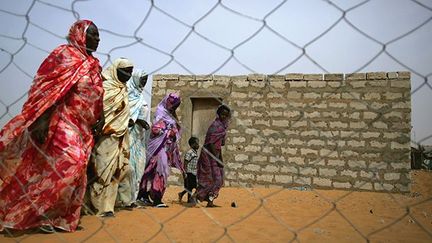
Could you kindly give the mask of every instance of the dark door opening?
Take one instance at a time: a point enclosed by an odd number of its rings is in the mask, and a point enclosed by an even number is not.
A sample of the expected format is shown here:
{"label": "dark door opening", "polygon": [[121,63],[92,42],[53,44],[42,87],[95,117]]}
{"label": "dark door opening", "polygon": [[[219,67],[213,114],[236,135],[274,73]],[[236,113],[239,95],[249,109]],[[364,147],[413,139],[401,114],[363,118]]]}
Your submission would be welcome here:
{"label": "dark door opening", "polygon": [[216,111],[217,107],[221,104],[222,99],[218,98],[211,98],[205,97],[207,98],[191,98],[192,104],[192,130],[191,132],[192,136],[198,137],[200,142],[200,146],[202,146],[204,142],[205,137],[207,130],[211,123],[216,117]]}

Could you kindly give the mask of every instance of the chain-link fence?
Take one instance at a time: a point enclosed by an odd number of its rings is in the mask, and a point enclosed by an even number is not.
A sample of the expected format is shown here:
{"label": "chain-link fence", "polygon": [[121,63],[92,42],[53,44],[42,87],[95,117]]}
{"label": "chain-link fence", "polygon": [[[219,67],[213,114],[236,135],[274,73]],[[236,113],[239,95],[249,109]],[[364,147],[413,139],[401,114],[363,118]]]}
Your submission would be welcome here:
{"label": "chain-link fence", "polygon": [[[42,58],[57,44],[64,43],[65,26],[50,25],[42,20],[47,12],[72,23],[75,19],[86,18],[94,19],[101,33],[101,43],[110,39],[111,46],[95,54],[106,68],[117,56],[131,57],[137,65],[145,67],[151,75],[159,73],[212,74],[231,74],[266,73],[274,75],[291,72],[322,73],[338,72],[353,73],[369,71],[410,71],[412,80],[411,94],[414,124],[421,127],[411,138],[414,145],[430,142],[432,135],[428,126],[430,116],[422,102],[429,101],[432,87],[428,81],[431,74],[429,66],[416,60],[417,55],[422,62],[429,61],[431,50],[426,46],[431,36],[429,30],[432,17],[432,6],[426,1],[359,1],[350,4],[336,1],[318,1],[310,2],[280,1],[263,5],[261,11],[253,11],[248,7],[260,4],[217,1],[196,4],[196,16],[188,18],[174,14],[188,11],[188,6],[177,9],[156,1],[148,1],[138,4],[141,8],[129,9],[127,4],[115,3],[115,7],[106,9],[89,1],[74,1],[68,4],[38,0],[23,4],[20,10],[5,6],[0,9],[1,16],[15,28],[8,28],[0,35],[2,39],[0,72],[2,92],[0,112],[2,125],[20,111],[38,63],[29,57],[33,51]],[[301,179],[303,174],[299,170],[298,175],[301,187],[260,189],[250,187],[237,179],[240,188],[225,188],[220,200],[224,207],[220,209],[177,207],[174,202],[168,211],[162,212],[152,209],[135,209],[129,217],[144,220],[129,222],[119,216],[111,221],[95,217],[85,219],[87,224],[92,225],[78,236],[55,233],[52,239],[56,241],[97,241],[108,240],[122,242],[128,236],[116,227],[115,222],[125,222],[133,229],[132,223],[146,225],[144,236],[134,240],[141,241],[161,240],[172,241],[194,239],[205,241],[243,241],[247,240],[302,241],[325,239],[348,241],[348,236],[360,241],[397,239],[375,237],[381,234],[397,234],[404,222],[409,222],[410,236],[417,235],[416,239],[401,237],[402,241],[427,241],[432,239],[430,203],[432,196],[429,191],[410,196],[379,192],[372,203],[363,194],[353,191],[336,192],[317,190],[308,182]],[[396,23],[397,27],[388,32],[379,27],[384,21],[389,25],[405,10],[413,16],[411,21]],[[5,237],[18,242],[45,239],[36,233],[16,236],[14,232],[6,230]],[[358,49],[343,60],[321,50],[335,51],[339,49]],[[117,14],[122,16],[133,16],[134,22],[125,17],[128,27],[115,25]],[[368,106],[368,110],[376,111],[380,115],[368,123],[379,120],[389,110]],[[195,235],[192,228],[201,229],[203,223],[208,225],[209,234]],[[250,124],[235,117],[235,125],[245,128],[252,128]],[[183,229],[182,217],[198,221]],[[342,41],[336,47],[331,44],[338,38],[356,43],[351,46]],[[19,84],[15,92],[11,81],[19,78],[27,81]],[[384,18],[380,18],[374,8],[391,12]],[[334,227],[331,236],[324,229],[333,223],[342,227]],[[293,15],[288,28],[283,28],[286,23],[283,15]],[[59,42],[48,45],[37,34]],[[176,193],[169,190],[165,198],[176,200]],[[264,141],[268,140],[263,132],[258,132],[257,137]],[[221,30],[212,29],[215,23],[225,25]],[[308,164],[319,164],[324,158],[318,158]],[[362,215],[355,211],[368,210],[369,216]],[[380,220],[366,227],[364,221]],[[380,168],[368,168],[377,176]],[[275,94],[280,92],[270,86],[266,88]],[[311,17],[318,12],[326,12],[315,19]],[[163,32],[164,26],[169,26],[172,33]],[[308,118],[303,115],[295,122],[302,122]],[[272,223],[258,227],[261,220]],[[334,63],[338,62],[346,62],[349,68]],[[146,95],[150,102],[151,93],[147,87]],[[386,205],[393,214],[384,213]],[[276,137],[283,138],[287,134],[279,133]],[[317,238],[305,236],[308,231]],[[336,145],[332,150],[338,150],[337,140],[333,140]],[[204,87],[198,87],[196,92],[203,91]],[[247,211],[228,211],[243,208]],[[343,39],[347,35],[353,35],[351,39]],[[99,11],[100,17],[90,11]],[[232,201],[237,208],[228,206]],[[229,166],[224,173],[230,174]],[[371,217],[378,213],[379,219]],[[178,233],[190,230],[188,234]],[[384,205],[377,204],[380,199]]]}

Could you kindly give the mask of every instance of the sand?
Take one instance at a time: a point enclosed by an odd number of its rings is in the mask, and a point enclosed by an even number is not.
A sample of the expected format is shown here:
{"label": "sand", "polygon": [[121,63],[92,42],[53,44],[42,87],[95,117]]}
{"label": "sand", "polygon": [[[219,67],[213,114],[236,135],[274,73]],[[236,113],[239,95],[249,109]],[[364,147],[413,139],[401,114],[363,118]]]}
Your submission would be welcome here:
{"label": "sand", "polygon": [[[96,216],[82,216],[82,224],[84,230],[72,233],[61,233],[47,234],[18,232],[13,236],[3,233],[0,237],[0,242],[127,242],[208,242],[212,241],[227,242],[288,242],[292,241],[307,242],[364,242],[368,240],[372,242],[432,242],[432,173],[424,171],[412,171],[413,182],[411,193],[406,195],[384,193],[335,190],[295,190],[284,188],[223,188],[215,203],[221,207],[205,209],[205,204],[192,208],[178,202],[177,195],[181,188],[177,187],[169,187],[164,198],[169,208],[152,208],[148,207],[131,211],[119,211],[114,218],[103,219]],[[238,207],[230,207],[233,201]]]}

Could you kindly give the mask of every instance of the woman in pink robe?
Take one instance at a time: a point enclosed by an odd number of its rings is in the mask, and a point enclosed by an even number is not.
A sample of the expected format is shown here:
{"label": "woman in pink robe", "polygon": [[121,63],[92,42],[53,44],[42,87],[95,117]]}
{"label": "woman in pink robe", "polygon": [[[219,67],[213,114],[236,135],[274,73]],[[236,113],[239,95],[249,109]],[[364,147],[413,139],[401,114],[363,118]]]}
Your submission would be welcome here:
{"label": "woman in pink robe", "polygon": [[[144,173],[140,183],[140,190],[138,194],[138,199],[142,201],[146,204],[151,204],[157,207],[167,207],[162,201],[162,200],[167,184],[168,177],[170,173],[170,167],[174,167],[185,173],[179,152],[180,126],[177,120],[176,110],[179,106],[181,102],[180,97],[174,93],[170,93],[164,97],[164,98],[157,106],[154,119],[151,128],[151,132],[147,150],[147,161]],[[150,197],[153,202],[150,202]]]}

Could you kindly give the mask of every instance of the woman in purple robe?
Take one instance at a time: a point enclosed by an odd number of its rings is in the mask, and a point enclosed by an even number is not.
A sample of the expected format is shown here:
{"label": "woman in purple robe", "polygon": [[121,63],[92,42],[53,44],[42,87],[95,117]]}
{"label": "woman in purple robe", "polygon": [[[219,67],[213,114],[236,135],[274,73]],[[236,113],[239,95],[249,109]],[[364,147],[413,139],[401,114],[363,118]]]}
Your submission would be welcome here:
{"label": "woman in purple robe", "polygon": [[218,197],[220,188],[223,186],[223,181],[224,167],[221,148],[225,143],[225,139],[231,114],[230,108],[225,105],[220,105],[217,110],[217,116],[208,129],[199,159],[197,165],[197,173],[198,185],[195,197],[200,201],[207,201],[207,207],[215,207],[213,200]]}
{"label": "woman in purple robe", "polygon": [[181,161],[179,152],[180,128],[177,119],[176,110],[179,106],[181,102],[180,97],[174,93],[170,93],[164,97],[162,101],[158,104],[152,126],[151,127],[151,132],[147,150],[147,158],[145,170],[141,180],[139,193],[138,194],[138,200],[157,207],[168,207],[161,201],[167,185],[167,180],[170,173],[170,167],[175,167],[184,173],[184,169]]}

